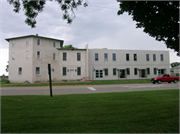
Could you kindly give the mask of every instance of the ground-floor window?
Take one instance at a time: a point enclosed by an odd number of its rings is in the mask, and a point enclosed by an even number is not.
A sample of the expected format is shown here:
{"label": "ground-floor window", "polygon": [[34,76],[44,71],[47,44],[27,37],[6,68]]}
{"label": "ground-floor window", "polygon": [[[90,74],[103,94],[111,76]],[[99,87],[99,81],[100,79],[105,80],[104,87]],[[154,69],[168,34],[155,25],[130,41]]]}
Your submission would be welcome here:
{"label": "ground-floor window", "polygon": [[134,75],[137,75],[137,68],[134,68]]}
{"label": "ground-floor window", "polygon": [[36,67],[36,75],[40,75],[40,67]]}
{"label": "ground-floor window", "polygon": [[77,67],[77,75],[81,75],[81,67]]}
{"label": "ground-floor window", "polygon": [[108,74],[108,68],[105,68],[104,70],[105,72],[106,77]]}
{"label": "ground-floor window", "polygon": [[130,68],[126,68],[127,74],[128,75],[130,75]]}
{"label": "ground-floor window", "polygon": [[63,76],[66,76],[66,67],[63,67]]}
{"label": "ground-floor window", "polygon": [[96,70],[96,78],[103,78],[103,70]]}
{"label": "ground-floor window", "polygon": [[157,73],[157,68],[154,68],[154,75],[158,74]]}
{"label": "ground-floor window", "polygon": [[113,75],[116,75],[116,68],[113,68]]}
{"label": "ground-floor window", "polygon": [[150,68],[147,68],[147,73],[149,76],[150,72]]}
{"label": "ground-floor window", "polygon": [[21,75],[22,75],[22,68],[20,66],[18,69],[18,74]]}

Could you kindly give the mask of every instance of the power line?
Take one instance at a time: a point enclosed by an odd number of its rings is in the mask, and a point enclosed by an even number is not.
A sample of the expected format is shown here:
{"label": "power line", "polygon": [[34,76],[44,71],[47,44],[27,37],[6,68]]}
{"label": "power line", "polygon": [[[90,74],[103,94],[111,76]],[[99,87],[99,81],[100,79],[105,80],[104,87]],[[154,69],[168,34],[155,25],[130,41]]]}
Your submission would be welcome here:
{"label": "power line", "polygon": [[106,7],[97,6],[93,5],[87,5],[89,6],[101,8],[105,8],[114,10],[118,10],[118,9]]}

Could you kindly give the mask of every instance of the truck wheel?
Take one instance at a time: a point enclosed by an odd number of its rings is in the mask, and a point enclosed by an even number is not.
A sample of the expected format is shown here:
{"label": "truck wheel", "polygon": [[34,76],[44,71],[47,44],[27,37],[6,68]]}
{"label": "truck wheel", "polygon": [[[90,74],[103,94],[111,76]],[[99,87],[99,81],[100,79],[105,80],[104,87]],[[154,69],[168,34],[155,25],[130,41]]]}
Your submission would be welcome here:
{"label": "truck wheel", "polygon": [[170,84],[172,82],[167,82]]}
{"label": "truck wheel", "polygon": [[177,81],[178,80],[174,79],[174,83],[177,83]]}
{"label": "truck wheel", "polygon": [[160,84],[161,84],[161,80],[158,80],[157,83]]}

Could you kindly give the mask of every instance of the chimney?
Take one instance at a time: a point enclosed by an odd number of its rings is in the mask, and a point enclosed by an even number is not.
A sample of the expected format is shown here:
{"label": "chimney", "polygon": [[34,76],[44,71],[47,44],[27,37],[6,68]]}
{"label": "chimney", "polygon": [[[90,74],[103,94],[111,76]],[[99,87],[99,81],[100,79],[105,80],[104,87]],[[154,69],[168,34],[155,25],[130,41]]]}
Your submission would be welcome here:
{"label": "chimney", "polygon": [[35,35],[38,36],[38,34]]}

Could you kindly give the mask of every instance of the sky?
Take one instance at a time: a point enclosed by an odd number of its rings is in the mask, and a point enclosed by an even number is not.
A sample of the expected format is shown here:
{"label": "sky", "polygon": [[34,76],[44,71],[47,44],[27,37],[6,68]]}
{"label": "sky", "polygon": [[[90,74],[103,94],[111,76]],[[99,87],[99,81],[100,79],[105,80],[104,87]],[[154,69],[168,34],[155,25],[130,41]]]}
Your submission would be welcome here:
{"label": "sky", "polygon": [[136,23],[126,12],[122,15],[117,15],[119,8],[119,3],[115,0],[88,0],[89,4],[87,7],[81,6],[74,12],[76,16],[72,23],[73,24],[67,24],[67,21],[62,19],[63,12],[60,7],[56,1],[47,1],[44,8],[43,12],[39,13],[36,19],[37,23],[35,28],[32,28],[24,22],[26,17],[22,8],[18,14],[13,11],[13,6],[8,3],[7,0],[1,0],[0,4],[0,64],[0,75],[4,74],[8,75],[5,70],[7,63],[9,59],[9,43],[4,39],[8,38],[21,36],[28,35],[36,35],[59,39],[64,40],[64,45],[68,45],[71,44],[75,47],[80,48],[85,48],[86,43],[90,49],[95,48],[121,49],[130,50],[158,50],[169,51],[170,59],[170,63],[175,62],[180,62],[180,57],[176,56],[176,51],[169,49],[167,49],[166,45],[162,42],[157,41],[152,37],[145,33],[144,33],[142,28],[136,28]]}

